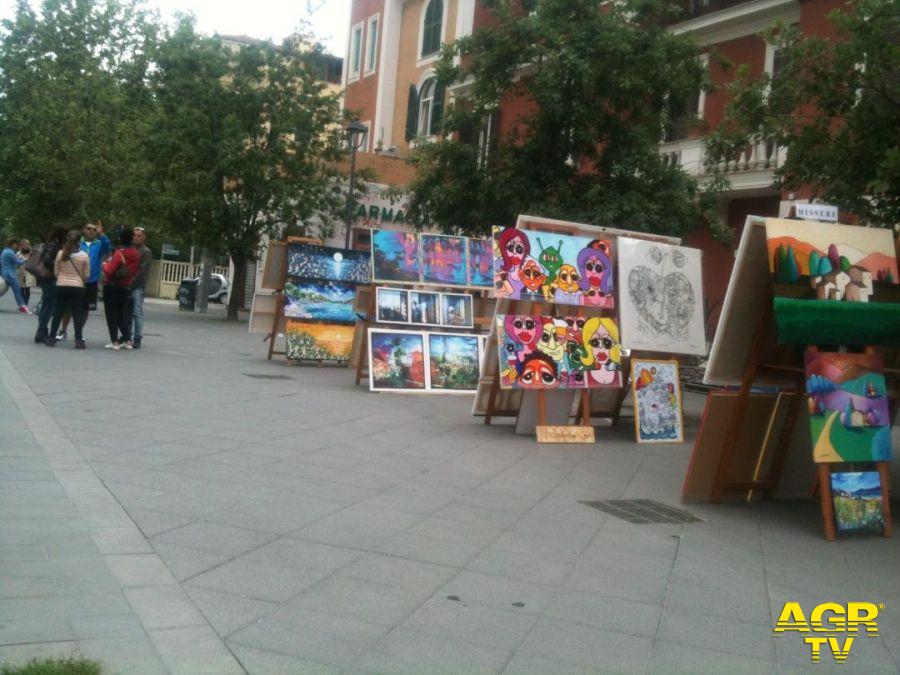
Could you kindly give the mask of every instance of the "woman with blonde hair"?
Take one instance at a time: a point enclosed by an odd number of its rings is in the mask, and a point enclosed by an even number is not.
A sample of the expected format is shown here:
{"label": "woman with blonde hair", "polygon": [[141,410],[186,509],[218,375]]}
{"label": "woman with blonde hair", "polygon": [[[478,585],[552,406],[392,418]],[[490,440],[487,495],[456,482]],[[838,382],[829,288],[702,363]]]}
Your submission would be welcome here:
{"label": "woman with blonde hair", "polygon": [[582,329],[582,344],[579,349],[579,361],[584,368],[588,379],[588,386],[594,384],[612,386],[621,386],[621,347],[619,343],[619,329],[613,320],[608,318],[593,317],[586,320]]}

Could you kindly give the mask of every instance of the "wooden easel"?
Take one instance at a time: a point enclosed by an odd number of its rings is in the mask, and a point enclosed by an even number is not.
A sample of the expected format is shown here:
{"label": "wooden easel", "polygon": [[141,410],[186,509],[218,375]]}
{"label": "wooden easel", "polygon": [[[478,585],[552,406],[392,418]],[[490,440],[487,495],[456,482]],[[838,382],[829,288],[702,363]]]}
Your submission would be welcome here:
{"label": "wooden easel", "polygon": [[[271,330],[267,338],[269,341],[267,360],[272,360],[273,355],[283,356],[287,357],[287,351],[275,351],[275,343],[280,328],[286,325],[286,320],[284,312],[284,290],[288,276],[288,260],[286,260],[281,273],[280,283],[274,294],[277,299],[276,304],[275,313]],[[291,243],[305,243],[322,246],[323,240],[317,238],[299,237],[288,237],[283,241],[287,246]]]}

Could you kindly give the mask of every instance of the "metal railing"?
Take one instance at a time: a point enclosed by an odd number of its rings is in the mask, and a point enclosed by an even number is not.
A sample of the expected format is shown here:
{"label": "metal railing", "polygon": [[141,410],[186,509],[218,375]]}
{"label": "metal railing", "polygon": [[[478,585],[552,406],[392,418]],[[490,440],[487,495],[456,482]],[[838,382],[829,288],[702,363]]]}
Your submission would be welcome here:
{"label": "metal railing", "polygon": [[756,0],[682,0],[676,4],[680,5],[680,9],[674,19],[674,22],[684,21],[742,4]]}

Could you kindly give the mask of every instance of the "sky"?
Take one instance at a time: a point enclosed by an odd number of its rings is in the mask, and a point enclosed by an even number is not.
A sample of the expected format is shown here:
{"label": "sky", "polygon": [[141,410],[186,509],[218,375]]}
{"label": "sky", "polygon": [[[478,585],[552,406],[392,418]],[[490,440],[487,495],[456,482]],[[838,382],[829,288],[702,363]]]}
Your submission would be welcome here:
{"label": "sky", "polygon": [[[243,35],[263,39],[270,38],[278,42],[292,32],[304,18],[308,20],[315,35],[326,47],[329,52],[343,58],[346,50],[350,4],[351,0],[255,0],[251,2],[230,0],[146,0],[147,5],[160,11],[164,18],[169,18],[176,12],[193,13],[197,18],[199,28],[205,32],[226,35]],[[14,12],[15,0],[0,0],[0,18],[11,18]],[[39,0],[31,0],[32,6],[39,6]]]}

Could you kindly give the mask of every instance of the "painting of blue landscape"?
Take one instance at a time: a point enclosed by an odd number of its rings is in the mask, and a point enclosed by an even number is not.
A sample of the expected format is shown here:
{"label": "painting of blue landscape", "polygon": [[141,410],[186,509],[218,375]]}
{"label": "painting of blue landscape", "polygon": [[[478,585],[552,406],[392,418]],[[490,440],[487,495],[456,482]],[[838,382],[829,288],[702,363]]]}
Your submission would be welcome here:
{"label": "painting of blue landscape", "polygon": [[364,283],[370,283],[369,253],[365,252],[326,247],[305,243],[289,243],[287,251],[287,276]]}
{"label": "painting of blue landscape", "polygon": [[345,282],[307,280],[294,280],[286,282],[284,291],[285,317],[292,318],[327,321],[331,323],[354,323],[357,317],[353,309],[356,284]]}
{"label": "painting of blue landscape", "polygon": [[838,530],[852,530],[882,528],[884,524],[882,506],[882,493],[879,473],[875,471],[865,471],[863,472],[836,472],[831,474],[831,483],[836,523]]}

